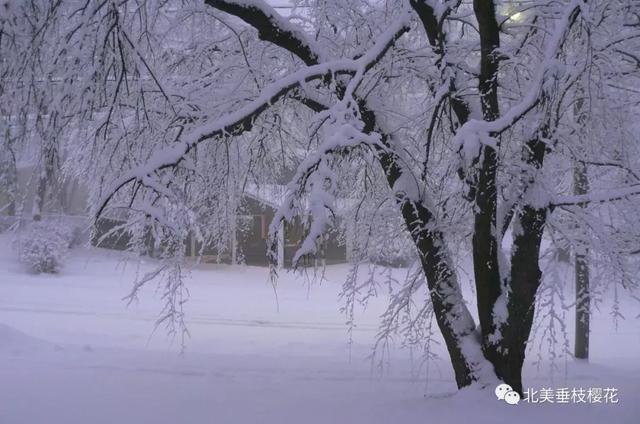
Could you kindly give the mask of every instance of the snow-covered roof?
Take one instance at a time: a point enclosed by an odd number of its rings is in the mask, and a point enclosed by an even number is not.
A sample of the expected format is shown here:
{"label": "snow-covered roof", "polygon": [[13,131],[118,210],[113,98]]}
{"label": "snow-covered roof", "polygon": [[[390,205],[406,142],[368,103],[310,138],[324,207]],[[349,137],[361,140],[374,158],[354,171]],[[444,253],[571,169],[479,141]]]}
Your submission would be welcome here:
{"label": "snow-covered roof", "polygon": [[277,184],[258,184],[249,183],[245,186],[244,195],[248,196],[275,209],[278,209],[285,199],[287,190],[286,186]]}
{"label": "snow-covered roof", "polygon": [[[276,210],[284,203],[287,192],[287,188],[285,185],[275,184],[262,184],[258,185],[252,183],[245,186],[244,195],[252,198]],[[354,206],[355,199],[337,198],[334,213],[341,215],[350,207]],[[305,201],[305,207],[308,206],[306,199]]]}

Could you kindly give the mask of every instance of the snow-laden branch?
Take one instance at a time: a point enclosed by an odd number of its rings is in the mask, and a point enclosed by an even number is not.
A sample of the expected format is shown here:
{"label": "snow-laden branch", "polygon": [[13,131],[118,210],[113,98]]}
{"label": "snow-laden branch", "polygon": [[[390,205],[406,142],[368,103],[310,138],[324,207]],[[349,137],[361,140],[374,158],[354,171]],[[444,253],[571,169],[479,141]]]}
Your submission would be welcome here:
{"label": "snow-laden branch", "polygon": [[560,52],[570,28],[579,13],[582,2],[581,0],[573,0],[566,8],[561,18],[557,24],[545,49],[544,57],[536,72],[535,77],[531,86],[521,101],[495,120],[491,121],[472,119],[463,125],[456,133],[455,140],[466,164],[471,164],[480,152],[480,148],[485,145],[493,148],[497,148],[496,136],[509,129],[538,104],[544,94],[546,82],[556,74],[558,66],[556,62],[557,57]]}
{"label": "snow-laden branch", "polygon": [[257,30],[260,39],[271,42],[293,53],[310,66],[328,60],[318,44],[307,36],[304,31],[284,18],[268,4],[261,0],[204,0],[207,5],[240,18]]}
{"label": "snow-laden branch", "polygon": [[273,241],[277,240],[278,230],[284,221],[290,221],[296,216],[298,200],[308,191],[309,200],[308,205],[309,213],[313,219],[308,232],[294,256],[293,263],[295,264],[306,255],[316,253],[317,247],[316,242],[321,237],[329,223],[335,209],[336,200],[335,196],[338,186],[337,176],[331,168],[331,164],[334,154],[360,146],[367,146],[381,148],[387,148],[381,142],[381,136],[375,132],[366,134],[362,131],[364,126],[358,115],[358,108],[352,98],[345,98],[327,112],[328,118],[331,122],[326,124],[329,135],[315,153],[309,155],[299,166],[296,173],[288,187],[285,200],[276,212],[269,229],[270,237]]}
{"label": "snow-laden branch", "polygon": [[[316,152],[308,156],[299,166],[296,174],[287,188],[288,192],[285,200],[276,213],[270,225],[270,237],[274,242],[277,238],[277,234],[282,222],[292,220],[296,212],[297,201],[308,191],[309,197],[309,211],[313,219],[308,232],[294,256],[293,260],[294,264],[306,255],[317,253],[317,241],[325,231],[335,207],[335,194],[338,182],[335,174],[331,169],[331,161],[334,154],[363,145],[379,151],[387,151],[388,145],[383,142],[381,135],[373,131],[364,131],[365,127],[355,93],[367,70],[363,65],[344,88],[341,101],[319,116],[320,120],[328,119],[327,131],[329,135]],[[391,25],[380,37],[381,40],[390,40],[385,43],[375,43],[384,49],[373,49],[359,59],[374,54],[381,57],[389,46],[407,29],[405,20],[401,19],[395,25]]]}
{"label": "snow-laden branch", "polygon": [[595,191],[594,192],[582,195],[575,195],[557,196],[553,198],[550,207],[572,206],[581,206],[593,203],[606,203],[625,199],[631,196],[640,195],[640,185],[633,185],[628,187]]}
{"label": "snow-laden branch", "polygon": [[369,70],[379,62],[396,40],[408,30],[408,14],[390,25],[385,32],[380,35],[376,43],[363,55],[356,59],[342,59],[306,67],[283,78],[264,88],[259,96],[255,99],[236,111],[222,116],[212,122],[201,125],[178,141],[152,154],[145,163],[131,170],[115,182],[100,201],[96,216],[100,215],[113,195],[130,182],[138,181],[147,186],[147,177],[162,169],[175,166],[186,157],[193,147],[206,140],[218,137],[238,135],[246,131],[251,130],[256,119],[272,105],[283,98],[293,90],[302,87],[305,83],[323,78],[329,78],[339,75],[356,75],[359,79]]}

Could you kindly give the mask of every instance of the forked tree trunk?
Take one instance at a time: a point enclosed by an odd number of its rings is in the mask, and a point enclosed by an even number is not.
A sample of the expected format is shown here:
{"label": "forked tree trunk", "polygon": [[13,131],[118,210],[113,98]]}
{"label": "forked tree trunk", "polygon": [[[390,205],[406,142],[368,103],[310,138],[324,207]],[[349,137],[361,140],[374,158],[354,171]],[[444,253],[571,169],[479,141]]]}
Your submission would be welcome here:
{"label": "forked tree trunk", "polygon": [[[495,148],[483,148],[477,179],[474,183],[476,210],[473,246],[474,270],[481,329],[477,331],[476,326],[464,302],[444,236],[435,222],[435,213],[430,208],[428,199],[415,199],[410,194],[398,192],[398,183],[405,171],[402,159],[398,157],[391,145],[391,137],[379,125],[377,117],[365,100],[356,97],[364,124],[363,132],[368,133],[374,131],[381,135],[383,147],[374,147],[390,188],[395,192],[402,216],[417,249],[430,292],[437,323],[445,341],[453,367],[458,387],[464,387],[486,376],[486,367],[494,369],[488,372],[502,379],[518,391],[522,392],[521,371],[534,313],[535,294],[540,283],[541,273],[538,264],[539,250],[547,211],[525,207],[516,217],[523,231],[515,237],[512,258],[511,278],[504,282],[512,287],[508,298],[508,315],[506,323],[500,326],[502,336],[494,343],[490,341],[496,329],[493,317],[496,301],[502,292],[503,281],[499,269],[500,242],[496,212],[497,208],[496,178],[497,158]],[[481,71],[479,88],[484,119],[490,122],[499,116],[497,89],[498,57],[495,53],[499,48],[500,34],[494,2],[487,0],[474,0],[474,10],[479,23],[481,43]],[[260,39],[274,43],[297,56],[307,65],[317,65],[321,55],[293,32],[279,27],[279,23],[259,8],[222,0],[205,0],[208,5],[238,17],[256,28]],[[439,19],[452,11],[447,6],[438,14],[426,0],[411,0],[410,4],[421,19],[434,53],[443,57],[446,52],[446,37]],[[448,76],[448,84],[452,92],[450,103],[458,121],[455,126],[463,125],[469,117],[469,106],[455,94],[455,78]],[[541,156],[532,155],[527,161],[538,168],[545,153],[543,148]],[[345,87],[338,85],[339,96]],[[536,152],[543,143],[537,143]]]}

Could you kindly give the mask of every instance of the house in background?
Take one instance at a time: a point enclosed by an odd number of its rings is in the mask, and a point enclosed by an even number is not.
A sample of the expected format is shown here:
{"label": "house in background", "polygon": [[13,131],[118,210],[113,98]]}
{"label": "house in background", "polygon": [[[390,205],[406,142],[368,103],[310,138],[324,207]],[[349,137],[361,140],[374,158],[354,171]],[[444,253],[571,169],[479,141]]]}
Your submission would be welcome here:
{"label": "house in background", "polygon": [[[269,226],[279,205],[284,198],[284,186],[274,184],[261,187],[251,186],[247,188],[242,200],[242,211],[237,215],[235,236],[228,247],[220,252],[213,246],[204,246],[196,241],[194,237],[190,237],[185,246],[187,256],[207,262],[215,262],[264,266],[268,265],[267,247]],[[80,239],[97,247],[119,250],[126,250],[132,241],[130,235],[112,231],[124,221],[110,218],[103,218],[98,221],[92,233],[92,224],[86,215],[88,192],[78,181],[69,180],[51,185],[43,219],[63,223],[72,227],[77,233],[81,234]],[[0,187],[0,229],[20,221],[29,223],[36,190],[35,166],[26,166],[18,169],[16,202],[21,219],[8,214],[15,209],[7,207],[9,199],[6,188]],[[279,234],[280,240],[277,258],[278,266],[283,267],[292,267],[292,260],[303,239],[305,227],[298,221],[283,226]],[[337,231],[329,230],[326,235],[315,258],[308,264],[312,265],[318,261],[328,264],[347,262],[347,244]],[[153,255],[153,237],[149,234],[144,237],[144,245],[149,247],[148,254]]]}
{"label": "house in background", "polygon": [[[241,253],[245,263],[252,265],[264,265],[268,263],[266,254],[267,248],[269,227],[278,207],[284,199],[285,190],[283,185],[269,185],[261,188],[251,187],[247,188],[244,195],[242,212],[238,217],[241,230],[236,232],[237,236],[237,243],[236,254]],[[303,241],[305,233],[304,225],[298,220],[280,227],[279,240],[278,262],[281,267],[290,267],[294,256]],[[329,229],[324,236],[314,260],[319,260],[326,264],[343,263],[348,260],[347,244],[345,238],[340,236],[338,231],[334,229]]]}
{"label": "house in background", "polygon": [[[284,192],[284,186],[271,185],[260,189],[254,188],[246,190],[242,199],[242,208],[236,219],[235,236],[224,250],[218,249],[214,244],[204,246],[191,235],[188,239],[185,247],[187,255],[195,260],[233,264],[243,263],[248,265],[269,266],[268,247],[269,227],[275,214]],[[277,255],[277,266],[286,268],[293,266],[293,257],[302,243],[305,232],[304,225],[298,220],[283,226],[280,231]],[[335,230],[329,230],[319,248],[319,252],[308,265],[313,265],[320,261],[324,264],[344,263],[348,260],[347,243]],[[127,249],[131,240],[126,234],[116,233],[104,237],[123,221],[105,218],[98,222],[92,243],[99,247],[121,250]],[[149,234],[144,241],[151,253],[153,242]]]}

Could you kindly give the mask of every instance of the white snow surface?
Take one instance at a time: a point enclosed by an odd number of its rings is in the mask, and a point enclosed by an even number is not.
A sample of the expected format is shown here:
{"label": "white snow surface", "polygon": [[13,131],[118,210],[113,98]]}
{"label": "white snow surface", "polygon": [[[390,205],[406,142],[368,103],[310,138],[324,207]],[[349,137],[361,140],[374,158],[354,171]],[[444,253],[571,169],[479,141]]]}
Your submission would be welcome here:
{"label": "white snow surface", "polygon": [[594,316],[590,364],[578,363],[569,359],[551,376],[544,364],[540,370],[530,365],[525,370],[525,387],[616,387],[620,393],[618,405],[573,405],[523,404],[513,406],[496,400],[492,388],[457,391],[442,345],[435,348],[443,359],[432,362],[427,380],[417,352],[391,345],[387,366],[381,372],[368,358],[386,300],[384,295],[371,303],[366,311],[359,311],[351,347],[337,297],[348,267],[340,265],[327,268],[328,281],[309,286],[301,276],[282,273],[278,287],[279,310],[265,268],[215,265],[196,265],[188,282],[191,296],[186,308],[190,336],[184,355],[161,328],[152,331],[162,301],[152,285],[142,292],[139,303],[128,306],[121,299],[128,294],[136,275],[152,268],[153,261],[125,261],[122,253],[95,249],[75,251],[59,275],[33,275],[25,273],[14,260],[9,236],[0,234],[0,424],[253,423],[485,423],[508,422],[529,423],[636,423],[640,412],[640,322],[631,315],[614,330],[605,306]]}

